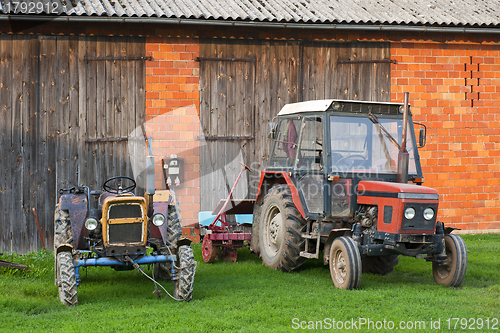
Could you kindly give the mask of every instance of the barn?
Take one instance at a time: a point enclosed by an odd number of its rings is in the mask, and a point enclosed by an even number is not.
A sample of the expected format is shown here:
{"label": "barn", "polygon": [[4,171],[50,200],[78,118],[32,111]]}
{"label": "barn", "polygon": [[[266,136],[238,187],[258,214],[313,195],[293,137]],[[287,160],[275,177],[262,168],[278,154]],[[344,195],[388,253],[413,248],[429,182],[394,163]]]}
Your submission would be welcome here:
{"label": "barn", "polygon": [[[235,0],[29,0],[17,2],[1,0],[0,8],[0,250],[24,253],[53,245],[53,214],[60,189],[82,184],[96,190],[107,178],[117,175],[141,177],[145,153],[145,136],[152,145],[156,161],[156,188],[162,189],[167,181],[176,192],[186,232],[197,223],[198,212],[212,209],[228,192],[241,168],[240,161],[254,169],[238,185],[235,197],[252,198],[256,192],[259,171],[265,167],[269,146],[266,136],[267,124],[286,103],[324,98],[402,102],[404,92],[409,92],[414,120],[427,126],[427,144],[420,153],[426,186],[437,188],[440,195],[439,220],[464,232],[500,232],[500,8],[496,0],[379,0],[325,0],[319,1]],[[174,159],[180,164],[180,174],[168,175],[163,167]],[[40,238],[35,219],[36,214],[40,227]]]}

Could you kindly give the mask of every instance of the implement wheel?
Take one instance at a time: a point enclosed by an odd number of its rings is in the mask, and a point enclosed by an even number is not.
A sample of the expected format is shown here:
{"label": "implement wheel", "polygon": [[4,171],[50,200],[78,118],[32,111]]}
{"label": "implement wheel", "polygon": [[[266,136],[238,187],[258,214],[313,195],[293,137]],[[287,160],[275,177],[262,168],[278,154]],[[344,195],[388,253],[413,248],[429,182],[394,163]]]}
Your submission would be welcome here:
{"label": "implement wheel", "polygon": [[179,260],[178,265],[179,265],[178,272],[178,278],[174,284],[174,297],[179,300],[183,300],[189,302],[192,298],[195,271],[196,269],[196,262],[194,259],[193,251],[191,247],[187,245],[179,246],[178,256]]}
{"label": "implement wheel", "polygon": [[202,247],[202,254],[204,262],[209,263],[211,263],[215,261],[217,257],[217,247],[212,245],[212,241],[209,237],[209,235],[205,235],[203,238]]}
{"label": "implement wheel", "polygon": [[296,269],[305,263],[305,258],[300,256],[300,252],[305,250],[305,241],[301,236],[301,232],[305,231],[305,222],[293,203],[291,192],[287,185],[274,185],[265,197],[260,216],[260,253],[262,258],[263,264],[271,268],[286,271],[291,271]]}
{"label": "implement wheel", "polygon": [[463,240],[460,236],[451,234],[444,237],[446,254],[447,258],[440,264],[437,262],[433,262],[432,267],[434,279],[439,284],[455,287],[459,287],[464,280],[467,268],[467,261],[468,259],[466,246]]}
{"label": "implement wheel", "polygon": [[61,252],[57,254],[57,266],[58,278],[57,276],[58,284],[60,301],[64,304],[68,306],[72,306],[77,305],[78,300],[77,297],[77,284],[74,265],[73,264],[73,260],[71,252]]}
{"label": "implement wheel", "polygon": [[356,289],[360,286],[362,270],[361,263],[361,258],[357,244],[352,238],[346,237],[337,237],[334,241],[330,249],[329,266],[332,279],[335,286],[340,289]]}

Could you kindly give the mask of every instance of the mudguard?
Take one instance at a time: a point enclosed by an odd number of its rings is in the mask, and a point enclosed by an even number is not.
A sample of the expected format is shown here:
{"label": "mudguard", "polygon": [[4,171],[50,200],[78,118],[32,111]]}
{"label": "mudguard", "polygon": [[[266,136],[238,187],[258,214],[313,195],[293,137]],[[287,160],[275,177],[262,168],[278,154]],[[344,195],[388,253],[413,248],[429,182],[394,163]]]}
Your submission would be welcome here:
{"label": "mudguard", "polygon": [[74,248],[79,250],[82,249],[87,249],[87,245],[85,241],[84,242],[84,237],[88,237],[88,230],[84,226],[85,220],[88,215],[88,203],[86,194],[62,194],[59,200],[59,209],[69,211],[71,223],[73,236]]}

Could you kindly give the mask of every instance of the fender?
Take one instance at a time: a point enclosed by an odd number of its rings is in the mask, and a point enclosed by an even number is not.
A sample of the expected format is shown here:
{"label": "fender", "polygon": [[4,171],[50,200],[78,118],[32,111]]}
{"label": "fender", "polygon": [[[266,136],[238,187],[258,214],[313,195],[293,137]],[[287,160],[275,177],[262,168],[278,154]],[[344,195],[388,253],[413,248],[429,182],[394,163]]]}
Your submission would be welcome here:
{"label": "fender", "polygon": [[86,249],[87,245],[83,238],[88,236],[88,230],[84,226],[85,220],[88,215],[88,200],[86,194],[65,194],[60,196],[59,202],[59,206],[61,210],[65,210],[69,212],[73,236],[73,240],[75,245],[75,249]]}
{"label": "fender", "polygon": [[287,184],[290,190],[292,195],[292,199],[295,206],[304,220],[306,217],[304,209],[298,191],[287,172],[279,171],[261,171],[261,175],[260,179],[259,186],[256,198],[256,203],[263,199],[263,198],[267,193],[270,188],[275,184]]}
{"label": "fender", "polygon": [[351,231],[351,229],[347,228],[342,228],[338,229],[333,229],[331,230],[327,239],[324,246],[324,253],[323,257],[324,265],[328,265],[329,262],[330,248],[334,240],[339,237],[343,236],[347,236]]}
{"label": "fender", "polygon": [[70,244],[64,243],[66,244],[60,244],[55,250],[55,255],[57,256],[58,253],[65,252],[72,252],[73,248],[74,247]]}

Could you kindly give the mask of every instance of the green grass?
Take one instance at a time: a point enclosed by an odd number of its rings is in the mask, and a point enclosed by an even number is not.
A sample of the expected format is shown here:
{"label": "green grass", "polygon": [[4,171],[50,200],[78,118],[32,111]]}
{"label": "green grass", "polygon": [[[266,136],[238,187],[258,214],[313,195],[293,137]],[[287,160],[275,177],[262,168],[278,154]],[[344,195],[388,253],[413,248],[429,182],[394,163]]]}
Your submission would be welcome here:
{"label": "green grass", "polygon": [[[483,329],[473,331],[484,332],[489,318],[490,332],[500,332],[500,321],[496,326],[496,330],[491,329],[494,320],[500,320],[500,235],[463,235],[468,248],[469,262],[465,281],[459,289],[434,284],[430,263],[412,258],[402,257],[394,272],[385,277],[369,274],[362,275],[361,289],[352,291],[338,290],[333,287],[328,268],[319,261],[309,261],[301,271],[290,273],[275,271],[263,266],[261,260],[245,249],[239,251],[237,264],[221,262],[206,265],[201,258],[201,245],[193,245],[198,264],[192,301],[179,303],[165,295],[160,299],[153,293],[154,287],[152,282],[136,271],[117,272],[107,267],[82,269],[82,284],[78,287],[79,306],[70,308],[60,304],[53,276],[53,252],[43,251],[23,256],[0,256],[0,259],[28,265],[31,272],[0,268],[0,332],[199,332],[290,332],[302,322],[303,326],[317,326],[315,321],[323,321],[325,329],[335,320],[360,322],[361,318],[375,322],[394,322],[397,328],[400,322],[423,321],[427,329],[399,330],[407,332],[428,332],[447,331],[448,318],[483,318]],[[357,330],[342,330],[346,332],[387,331],[391,330],[367,329],[366,325]],[[430,321],[441,320],[441,330],[430,329]],[[164,286],[172,293],[172,284],[164,282]],[[455,331],[463,331],[459,321]],[[450,320],[452,327],[456,321]]]}

